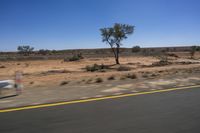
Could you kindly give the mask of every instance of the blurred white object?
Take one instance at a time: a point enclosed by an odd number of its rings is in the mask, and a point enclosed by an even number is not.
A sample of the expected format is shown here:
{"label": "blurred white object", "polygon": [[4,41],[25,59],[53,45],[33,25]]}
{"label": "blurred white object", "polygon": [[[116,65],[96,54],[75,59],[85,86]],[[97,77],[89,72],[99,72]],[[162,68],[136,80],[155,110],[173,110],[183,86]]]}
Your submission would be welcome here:
{"label": "blurred white object", "polygon": [[3,89],[3,88],[8,89],[14,88],[14,84],[16,83],[12,80],[4,80],[0,81],[0,88]]}

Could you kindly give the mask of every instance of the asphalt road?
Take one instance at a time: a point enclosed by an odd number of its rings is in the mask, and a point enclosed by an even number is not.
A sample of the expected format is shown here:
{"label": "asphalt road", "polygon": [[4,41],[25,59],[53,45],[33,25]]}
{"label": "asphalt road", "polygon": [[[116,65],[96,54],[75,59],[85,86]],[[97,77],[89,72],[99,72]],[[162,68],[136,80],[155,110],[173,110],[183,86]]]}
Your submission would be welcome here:
{"label": "asphalt road", "polygon": [[200,133],[200,88],[195,88],[193,89],[179,90],[175,91],[142,95],[136,96],[126,97],[114,99],[110,99],[99,101],[95,101],[89,102],[42,108],[26,110],[11,112],[4,113],[0,113],[0,133]]}

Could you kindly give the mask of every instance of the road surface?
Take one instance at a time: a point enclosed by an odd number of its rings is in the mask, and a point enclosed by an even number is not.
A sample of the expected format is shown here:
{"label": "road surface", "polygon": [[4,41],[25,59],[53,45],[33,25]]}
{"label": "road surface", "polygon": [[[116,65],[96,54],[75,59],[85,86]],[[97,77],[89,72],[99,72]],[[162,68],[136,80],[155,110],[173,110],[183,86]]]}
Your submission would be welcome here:
{"label": "road surface", "polygon": [[114,99],[108,99],[99,101],[95,101],[65,105],[41,108],[17,111],[2,113],[0,113],[0,133],[200,133],[200,88],[193,88],[191,89],[181,90],[166,92],[142,95],[126,97]]}

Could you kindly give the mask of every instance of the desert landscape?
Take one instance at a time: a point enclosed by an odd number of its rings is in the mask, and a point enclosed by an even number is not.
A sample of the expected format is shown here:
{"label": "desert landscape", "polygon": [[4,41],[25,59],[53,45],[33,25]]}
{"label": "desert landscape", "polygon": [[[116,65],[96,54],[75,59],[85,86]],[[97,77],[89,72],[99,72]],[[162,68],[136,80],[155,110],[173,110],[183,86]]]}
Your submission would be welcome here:
{"label": "desert landscape", "polygon": [[[68,86],[88,84],[102,84],[108,82],[112,80],[118,82],[122,82],[127,79],[138,79],[159,78],[165,76],[172,76],[178,73],[193,73],[200,70],[200,53],[196,51],[194,58],[191,58],[191,55],[189,51],[165,52],[163,51],[156,55],[146,55],[142,53],[138,54],[131,54],[129,49],[129,51],[123,53],[130,53],[129,55],[123,54],[122,52],[122,57],[120,57],[120,65],[115,65],[114,57],[112,57],[112,52],[107,51],[108,58],[104,53],[102,57],[98,53],[99,52],[93,50],[93,53],[97,52],[96,56],[89,57],[85,54],[81,55],[83,58],[73,61],[68,60],[59,58],[57,59],[52,59],[22,60],[18,60],[0,61],[0,79],[2,80],[11,79],[15,79],[15,71],[21,71],[23,74],[23,80],[24,88],[27,89],[45,87],[53,87],[57,88],[61,86]],[[43,55],[43,57],[48,57],[47,55]],[[72,57],[70,55],[64,57]],[[34,57],[34,55],[31,56]]]}

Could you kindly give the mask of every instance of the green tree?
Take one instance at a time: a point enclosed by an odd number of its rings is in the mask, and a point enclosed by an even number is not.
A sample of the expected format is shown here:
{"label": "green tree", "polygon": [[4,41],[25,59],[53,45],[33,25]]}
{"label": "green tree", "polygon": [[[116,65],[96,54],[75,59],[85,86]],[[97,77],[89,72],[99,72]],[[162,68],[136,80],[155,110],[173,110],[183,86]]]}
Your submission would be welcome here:
{"label": "green tree", "polygon": [[140,46],[136,45],[138,46],[133,46],[132,49],[133,54],[135,52],[140,52],[141,50]]}
{"label": "green tree", "polygon": [[34,48],[28,45],[24,45],[22,46],[18,46],[18,48],[17,49],[19,53],[24,55],[27,56],[31,54],[33,52]]}
{"label": "green tree", "polygon": [[197,50],[198,50],[198,46],[191,46],[191,52],[190,50],[191,58],[194,58],[194,56]]}
{"label": "green tree", "polygon": [[123,24],[116,23],[113,27],[105,28],[100,29],[102,38],[102,41],[105,42],[110,45],[111,48],[115,58],[116,64],[120,64],[119,61],[119,50],[121,45],[122,45],[121,41],[127,38],[128,35],[132,34],[134,30],[134,26],[129,25],[125,24]]}

